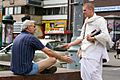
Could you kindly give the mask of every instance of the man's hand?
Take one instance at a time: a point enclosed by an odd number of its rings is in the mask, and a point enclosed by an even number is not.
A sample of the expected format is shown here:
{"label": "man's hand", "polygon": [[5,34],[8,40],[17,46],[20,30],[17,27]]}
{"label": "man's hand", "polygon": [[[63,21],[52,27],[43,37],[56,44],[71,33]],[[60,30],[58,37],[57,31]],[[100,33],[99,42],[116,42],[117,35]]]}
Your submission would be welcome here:
{"label": "man's hand", "polygon": [[69,46],[70,43],[63,45],[63,48],[68,49],[69,49],[70,45]]}
{"label": "man's hand", "polygon": [[95,38],[90,36],[91,35],[87,35],[87,40],[93,43],[94,43],[96,39]]}
{"label": "man's hand", "polygon": [[67,55],[63,56],[62,55],[62,60],[68,63],[72,63],[74,61]]}

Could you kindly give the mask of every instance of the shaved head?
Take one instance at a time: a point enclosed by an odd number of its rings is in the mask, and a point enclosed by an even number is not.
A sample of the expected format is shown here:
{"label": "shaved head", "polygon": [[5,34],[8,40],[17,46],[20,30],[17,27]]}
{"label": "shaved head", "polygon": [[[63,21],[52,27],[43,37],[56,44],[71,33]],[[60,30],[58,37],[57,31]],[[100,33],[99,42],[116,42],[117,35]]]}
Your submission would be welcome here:
{"label": "shaved head", "polygon": [[85,3],[83,6],[83,12],[84,16],[89,18],[93,16],[94,14],[94,5],[91,3]]}
{"label": "shaved head", "polygon": [[89,10],[90,9],[94,11],[94,5],[91,3],[86,3],[82,6],[86,6]]}

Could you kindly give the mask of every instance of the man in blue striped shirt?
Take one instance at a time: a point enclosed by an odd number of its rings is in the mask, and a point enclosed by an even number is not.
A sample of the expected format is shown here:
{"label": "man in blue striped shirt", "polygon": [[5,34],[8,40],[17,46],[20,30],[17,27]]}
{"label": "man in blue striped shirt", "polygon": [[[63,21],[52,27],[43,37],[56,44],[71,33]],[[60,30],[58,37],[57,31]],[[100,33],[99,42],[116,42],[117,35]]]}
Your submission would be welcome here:
{"label": "man in blue striped shirt", "polygon": [[[50,49],[44,46],[33,34],[34,34],[36,29],[35,24],[35,22],[31,20],[26,20],[23,22],[22,29],[22,30],[20,34],[14,39],[13,43],[12,52],[11,65],[11,69],[14,74],[21,75],[34,75],[40,73],[53,73],[58,69],[54,66],[53,68],[52,65],[55,64],[57,59],[64,61],[68,63],[69,63],[73,62],[71,58],[67,56],[62,56],[54,52]],[[32,62],[34,57],[35,51],[36,50],[41,50],[46,54],[49,56],[49,57],[45,59],[35,63]]]}

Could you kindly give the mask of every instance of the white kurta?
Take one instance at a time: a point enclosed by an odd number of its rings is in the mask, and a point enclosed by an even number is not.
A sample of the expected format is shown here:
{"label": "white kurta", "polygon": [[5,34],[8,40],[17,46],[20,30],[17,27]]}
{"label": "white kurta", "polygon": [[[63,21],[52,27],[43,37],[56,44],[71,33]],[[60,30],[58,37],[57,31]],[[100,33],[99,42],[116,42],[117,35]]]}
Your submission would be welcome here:
{"label": "white kurta", "polygon": [[[110,47],[112,43],[111,42],[110,36],[107,29],[107,24],[106,20],[102,17],[101,16],[97,16],[95,13],[94,16],[90,18],[91,19],[86,18],[85,22],[82,28],[82,31],[80,37],[76,38],[82,40],[83,38],[84,32],[85,30],[85,38],[89,33],[90,35],[92,31],[96,29],[99,30],[97,29],[101,30],[101,33],[95,36],[96,40],[95,43],[92,43],[88,41],[85,39],[83,40],[81,45],[82,53],[82,60],[80,61],[81,63],[81,76],[83,80],[102,80],[102,64],[101,62],[103,58],[107,59],[107,61],[109,61],[109,57],[106,49],[106,43],[109,43]],[[86,25],[86,31],[85,28],[85,23]]]}

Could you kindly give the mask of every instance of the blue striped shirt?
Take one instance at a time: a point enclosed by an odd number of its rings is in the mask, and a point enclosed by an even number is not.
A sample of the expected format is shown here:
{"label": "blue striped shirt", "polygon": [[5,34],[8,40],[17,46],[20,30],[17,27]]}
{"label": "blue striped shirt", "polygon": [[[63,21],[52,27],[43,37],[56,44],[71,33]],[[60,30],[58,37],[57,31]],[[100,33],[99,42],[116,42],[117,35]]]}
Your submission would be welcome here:
{"label": "blue striped shirt", "polygon": [[36,37],[31,34],[27,32],[21,32],[14,40],[12,50],[11,66],[11,70],[16,74],[25,74],[29,73],[32,69],[32,65],[33,65],[32,61],[34,57],[35,51],[36,50],[40,50],[44,48],[45,47]]}

